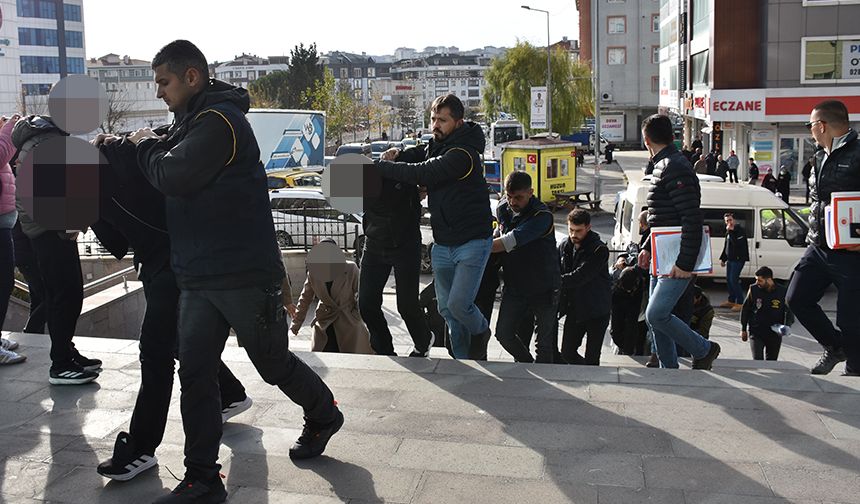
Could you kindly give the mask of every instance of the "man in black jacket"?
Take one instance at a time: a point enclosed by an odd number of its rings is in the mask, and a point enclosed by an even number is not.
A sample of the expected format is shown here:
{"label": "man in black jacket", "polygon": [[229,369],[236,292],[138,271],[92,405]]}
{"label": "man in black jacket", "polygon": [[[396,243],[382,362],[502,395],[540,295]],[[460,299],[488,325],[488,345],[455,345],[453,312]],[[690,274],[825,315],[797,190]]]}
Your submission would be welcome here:
{"label": "man in black jacket", "polygon": [[717,157],[716,152],[712,150],[707,154],[705,158],[706,162],[707,172],[708,175],[715,175],[717,171],[718,160]]}
{"label": "man in black jacket", "polygon": [[437,97],[431,106],[431,122],[434,136],[428,144],[404,151],[397,156],[396,161],[380,160],[376,162],[383,178],[427,187],[434,244],[431,257],[439,310],[448,324],[454,357],[458,359],[468,358],[471,338],[486,338],[489,333],[489,323],[474,303],[492,245],[492,220],[481,158],[485,145],[485,138],[480,126],[472,122],[463,122],[464,108],[462,103],[454,94]]}
{"label": "man in black jacket", "polygon": [[171,266],[180,289],[179,348],[182,417],[185,434],[185,478],[171,493],[154,501],[158,504],[222,502],[226,497],[217,461],[222,429],[222,420],[218,384],[219,361],[231,326],[263,379],[279,388],[304,410],[305,426],[296,444],[288,450],[291,458],[307,458],[321,454],[331,436],[343,425],[343,418],[329,389],[311,368],[289,351],[282,288],[285,272],[275,236],[265,174],[255,136],[245,116],[251,102],[246,90],[208,79],[208,63],[198,48],[188,41],[176,40],[162,48],[152,62],[158,95],[176,116],[167,134],[159,136],[149,129],[138,130],[128,139],[137,145],[138,164],[147,180],[167,197],[167,220],[171,249]]}
{"label": "man in black jacket", "polygon": [[[505,198],[497,208],[499,224],[492,251],[501,254],[504,284],[495,335],[507,352],[511,354],[517,362],[528,362],[553,363],[557,348],[557,331],[556,318],[560,280],[559,266],[556,257],[556,247],[553,217],[545,205],[535,197],[530,176],[526,172],[514,171],[507,176],[505,182]],[[535,320],[537,328],[537,356],[533,358],[528,347],[529,341],[524,341],[516,333],[523,319]]]}
{"label": "man in black jacket", "polygon": [[[773,329],[773,326],[790,326],[793,322],[793,316],[785,301],[786,291],[785,287],[775,284],[772,270],[767,267],[761,267],[756,272],[756,282],[750,287],[741,312],[741,337],[742,341],[750,340],[750,346],[754,360],[777,360],[781,345],[783,334]],[[749,333],[746,331],[749,325]]]}
{"label": "man in black jacket", "polygon": [[[840,361],[846,361],[845,375],[860,376],[860,267],[860,244],[836,251],[827,246],[825,222],[825,206],[830,203],[832,193],[838,191],[860,191],[860,143],[857,132],[849,128],[849,114],[845,105],[838,101],[824,101],[813,109],[807,127],[821,149],[816,152],[810,182],[810,195],[812,203],[809,216],[810,229],[807,238],[809,246],[795,269],[787,293],[787,301],[796,318],[824,348],[824,354],[811,370],[812,374],[828,374]],[[835,285],[838,291],[836,329],[818,304],[829,285]]]}
{"label": "man in black jacket", "polygon": [[[690,164],[672,144],[673,135],[672,124],[668,117],[655,114],[646,118],[642,126],[645,142],[653,158],[655,167],[648,196],[649,225],[654,233],[656,227],[669,226],[681,226],[680,252],[668,276],[652,276],[649,302],[646,312],[646,320],[653,333],[654,341],[661,367],[678,368],[676,343],[685,348],[694,358],[693,369],[710,369],[720,350],[719,344],[705,339],[672,313],[673,308],[689,287],[703,238],[703,217],[700,207],[701,192],[698,179]],[[639,254],[639,266],[646,269],[651,260],[650,242]]]}
{"label": "man in black jacket", "polygon": [[[607,267],[609,256],[609,250],[598,234],[591,229],[590,213],[582,209],[574,209],[567,217],[569,238],[558,245],[558,251],[562,278],[561,300],[559,304],[559,318],[566,316],[562,341],[561,355],[568,364],[599,365],[601,349],[609,321],[611,308],[611,280]],[[584,359],[577,351],[586,333],[587,337]]]}
{"label": "man in black jacket", "polygon": [[[115,136],[102,134],[92,142],[97,145],[109,164],[101,173],[100,189],[101,197],[99,220],[91,226],[100,242],[118,259],[122,259],[131,247],[134,251],[134,262],[143,285],[146,305],[140,336],[141,383],[129,430],[118,435],[112,457],[96,467],[100,475],[119,481],[127,481],[157,464],[155,450],[163,439],[172,392],[177,339],[177,319],[180,292],[170,265],[170,248],[165,211],[165,198],[146,181],[138,168],[134,145]],[[252,403],[241,383],[223,362],[219,366],[218,380],[224,421],[248,409]]]}
{"label": "man in black jacket", "polygon": [[739,312],[744,298],[740,282],[740,276],[745,264],[749,259],[749,246],[746,231],[741,225],[737,224],[732,213],[724,213],[724,219],[726,226],[726,232],[723,250],[720,257],[721,265],[726,268],[726,273],[728,288],[728,301],[721,304],[720,307],[729,308]]}
{"label": "man in black jacket", "polygon": [[[417,185],[383,178],[381,192],[365,209],[362,221],[366,238],[361,259],[361,274],[359,278],[358,303],[362,318],[367,326],[373,351],[379,355],[395,355],[392,337],[382,310],[382,294],[393,267],[396,285],[397,308],[413,340],[414,347],[409,356],[426,358],[433,343],[430,330],[418,302],[421,253],[421,237],[419,227],[421,208]],[[385,152],[381,159],[393,157],[394,153]]]}

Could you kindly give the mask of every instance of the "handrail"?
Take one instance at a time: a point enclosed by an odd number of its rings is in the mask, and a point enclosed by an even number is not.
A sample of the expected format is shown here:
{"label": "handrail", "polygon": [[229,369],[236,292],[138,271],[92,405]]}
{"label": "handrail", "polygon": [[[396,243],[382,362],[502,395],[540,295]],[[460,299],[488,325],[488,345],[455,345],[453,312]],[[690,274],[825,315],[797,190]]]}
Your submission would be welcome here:
{"label": "handrail", "polygon": [[125,277],[132,272],[136,271],[132,265],[126,268],[106,276],[84,285],[83,287],[83,291],[86,295],[86,292],[92,290],[118,278],[123,278],[124,283],[126,282]]}

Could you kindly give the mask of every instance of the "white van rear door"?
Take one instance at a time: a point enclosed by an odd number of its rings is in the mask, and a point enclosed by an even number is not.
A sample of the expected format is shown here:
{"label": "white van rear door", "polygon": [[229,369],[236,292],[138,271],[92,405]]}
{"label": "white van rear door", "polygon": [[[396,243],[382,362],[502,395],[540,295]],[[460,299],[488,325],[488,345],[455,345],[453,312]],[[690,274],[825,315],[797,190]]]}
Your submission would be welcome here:
{"label": "white van rear door", "polygon": [[789,278],[795,265],[806,249],[806,240],[807,228],[802,219],[789,209],[757,209],[759,226],[757,233],[755,254],[758,267],[767,266],[773,270],[775,278],[785,280]]}

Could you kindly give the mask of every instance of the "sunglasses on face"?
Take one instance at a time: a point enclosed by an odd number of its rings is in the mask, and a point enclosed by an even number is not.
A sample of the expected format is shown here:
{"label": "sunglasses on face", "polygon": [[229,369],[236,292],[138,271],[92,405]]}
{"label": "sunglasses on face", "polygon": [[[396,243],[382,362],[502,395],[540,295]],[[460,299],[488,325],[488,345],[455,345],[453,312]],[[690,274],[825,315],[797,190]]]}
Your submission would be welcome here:
{"label": "sunglasses on face", "polygon": [[818,120],[814,121],[808,122],[804,124],[807,129],[807,130],[811,131],[813,125],[814,125],[817,123],[826,123],[825,121],[821,120]]}

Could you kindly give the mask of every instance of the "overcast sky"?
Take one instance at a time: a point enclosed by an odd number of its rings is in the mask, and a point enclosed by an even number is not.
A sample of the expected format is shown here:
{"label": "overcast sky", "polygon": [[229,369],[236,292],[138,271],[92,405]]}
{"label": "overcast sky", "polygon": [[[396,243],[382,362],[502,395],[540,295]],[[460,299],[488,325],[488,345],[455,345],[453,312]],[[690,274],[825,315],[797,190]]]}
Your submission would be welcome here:
{"label": "overcast sky", "polygon": [[377,55],[392,54],[397,47],[409,47],[420,50],[427,46],[454,46],[466,50],[485,46],[510,47],[520,40],[541,46],[546,45],[546,16],[542,13],[522,10],[523,4],[550,11],[550,34],[553,43],[564,37],[578,39],[578,13],[573,0],[469,0],[454,2],[367,0],[363,2],[326,0],[306,1],[243,0],[230,2],[194,0],[151,0],[131,3],[119,9],[116,2],[107,0],[85,0],[84,7],[87,57],[98,57],[111,52],[149,61],[161,46],[174,39],[185,38],[198,45],[210,61],[226,61],[243,52],[260,56],[285,55],[298,43],[316,43],[320,53],[336,50]]}

